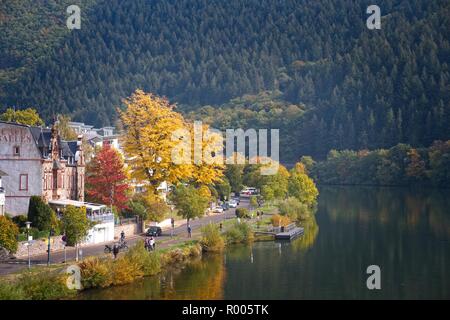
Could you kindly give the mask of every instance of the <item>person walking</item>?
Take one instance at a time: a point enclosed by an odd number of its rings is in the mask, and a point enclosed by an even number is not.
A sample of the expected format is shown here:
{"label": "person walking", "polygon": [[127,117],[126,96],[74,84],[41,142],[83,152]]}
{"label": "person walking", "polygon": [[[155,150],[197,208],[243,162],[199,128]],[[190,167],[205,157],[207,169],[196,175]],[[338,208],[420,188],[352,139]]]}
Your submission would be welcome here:
{"label": "person walking", "polygon": [[125,234],[124,230],[122,230],[121,235],[120,241],[123,242],[125,241]]}
{"label": "person walking", "polygon": [[150,249],[150,238],[147,236],[144,241],[144,245],[146,250],[149,251]]}
{"label": "person walking", "polygon": [[190,225],[189,224],[187,228],[188,234],[188,238],[191,238],[192,236],[192,229]]}
{"label": "person walking", "polygon": [[221,221],[219,225],[219,230],[222,231],[223,225]]}
{"label": "person walking", "polygon": [[154,238],[152,236],[150,239],[150,247],[152,251],[153,249],[153,252],[156,248],[156,243]]}
{"label": "person walking", "polygon": [[119,247],[116,242],[113,247],[113,251],[114,259],[116,259],[119,252]]}

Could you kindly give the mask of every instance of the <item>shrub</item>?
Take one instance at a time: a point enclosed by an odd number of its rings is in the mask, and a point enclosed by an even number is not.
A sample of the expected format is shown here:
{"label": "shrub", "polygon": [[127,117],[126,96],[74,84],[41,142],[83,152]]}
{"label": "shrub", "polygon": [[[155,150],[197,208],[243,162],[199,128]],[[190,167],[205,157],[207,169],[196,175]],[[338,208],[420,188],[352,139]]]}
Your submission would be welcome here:
{"label": "shrub", "polygon": [[288,199],[281,201],[278,205],[279,212],[281,215],[289,217],[292,220],[301,220],[306,218],[310,216],[311,210],[307,205],[301,202],[296,198],[292,197],[289,197]]}
{"label": "shrub", "polygon": [[278,214],[274,214],[271,218],[272,225],[275,227],[286,226],[291,222],[290,218],[287,216],[283,216]]}
{"label": "shrub", "polygon": [[217,226],[211,223],[207,225],[202,227],[201,231],[202,233],[202,237],[200,241],[201,246],[203,250],[203,251],[212,252],[218,252],[222,251],[225,245],[224,243],[224,239],[223,239]]}
{"label": "shrub", "polygon": [[236,211],[236,216],[239,218],[250,218],[250,216],[249,212],[247,208],[237,208]]}
{"label": "shrub", "polygon": [[25,273],[18,279],[17,286],[23,290],[25,298],[33,300],[54,300],[67,297],[72,295],[77,291],[71,290],[66,286],[67,275],[64,275],[56,273],[41,272],[39,273],[34,272],[30,273]]}
{"label": "shrub", "polygon": [[22,288],[14,284],[6,282],[0,282],[0,301],[5,300],[21,300],[25,299],[25,296],[23,291]]}
{"label": "shrub", "polygon": [[26,215],[17,215],[19,216],[14,216],[12,219],[13,222],[17,225],[19,229],[22,228],[26,228],[26,224],[24,223],[28,221],[28,219]]}
{"label": "shrub", "polygon": [[90,257],[78,264],[81,270],[81,280],[83,288],[87,288],[106,287],[111,285],[112,281],[110,269],[111,269],[111,260],[102,261],[97,257]]}
{"label": "shrub", "polygon": [[2,247],[11,252],[16,252],[17,248],[17,238],[19,231],[19,230],[16,224],[11,220],[5,216],[0,216],[0,247]]}
{"label": "shrub", "polygon": [[111,270],[112,276],[112,285],[121,285],[125,284],[130,283],[136,279],[140,278],[144,276],[144,272],[140,268],[139,264],[135,261],[131,260],[125,256],[123,256],[114,261],[113,261]]}
{"label": "shrub", "polygon": [[249,224],[245,223],[246,222],[238,223],[236,222],[232,227],[225,232],[226,240],[227,238],[227,243],[231,244],[234,243],[249,243],[253,241],[254,239],[254,235]]}
{"label": "shrub", "polygon": [[161,266],[159,254],[153,252],[151,253],[146,250],[143,241],[138,241],[134,247],[133,247],[126,253],[125,258],[128,259],[131,264],[137,265],[140,271],[142,271],[144,276],[148,276],[158,274],[161,270]]}
{"label": "shrub", "polygon": [[32,226],[41,230],[49,231],[52,226],[52,212],[54,215],[54,212],[49,205],[45,203],[43,199],[39,196],[32,196],[30,199],[28,213],[28,221],[32,222]]}

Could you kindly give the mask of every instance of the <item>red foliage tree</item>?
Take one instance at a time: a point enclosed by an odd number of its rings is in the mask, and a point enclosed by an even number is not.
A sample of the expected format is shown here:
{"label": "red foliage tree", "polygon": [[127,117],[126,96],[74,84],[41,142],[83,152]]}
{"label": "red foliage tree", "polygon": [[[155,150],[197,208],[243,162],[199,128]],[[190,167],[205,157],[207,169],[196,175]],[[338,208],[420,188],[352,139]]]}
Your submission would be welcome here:
{"label": "red foliage tree", "polygon": [[127,192],[129,186],[126,182],[127,179],[122,158],[118,152],[109,145],[104,144],[102,148],[94,157],[87,166],[86,179],[86,191],[89,197],[93,201],[114,206],[119,210],[127,208],[126,202],[128,201]]}

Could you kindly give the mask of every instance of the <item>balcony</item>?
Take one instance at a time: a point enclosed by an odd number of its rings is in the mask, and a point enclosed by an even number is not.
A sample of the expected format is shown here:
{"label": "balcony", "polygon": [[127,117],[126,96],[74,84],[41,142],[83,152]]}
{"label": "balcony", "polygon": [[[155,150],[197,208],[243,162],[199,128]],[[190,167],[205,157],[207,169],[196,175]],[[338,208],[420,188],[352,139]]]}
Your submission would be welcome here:
{"label": "balcony", "polygon": [[106,213],[104,214],[88,214],[87,216],[89,220],[100,223],[107,223],[114,222],[114,214],[110,213]]}

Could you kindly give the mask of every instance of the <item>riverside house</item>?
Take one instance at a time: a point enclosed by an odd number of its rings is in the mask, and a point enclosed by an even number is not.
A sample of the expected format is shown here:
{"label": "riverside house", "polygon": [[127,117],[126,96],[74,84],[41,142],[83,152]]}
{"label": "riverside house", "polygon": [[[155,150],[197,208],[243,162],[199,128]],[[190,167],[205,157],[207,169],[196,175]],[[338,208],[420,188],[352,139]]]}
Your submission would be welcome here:
{"label": "riverside house", "polygon": [[4,191],[5,201],[4,211],[13,216],[27,213],[30,197],[34,195],[42,196],[46,202],[53,200],[71,200],[84,201],[84,187],[85,165],[83,152],[81,147],[82,141],[81,136],[75,141],[63,141],[55,127],[49,128],[36,127],[0,121],[0,170],[6,174],[2,178],[2,186]]}

